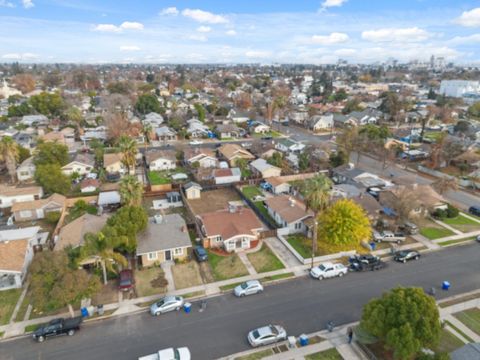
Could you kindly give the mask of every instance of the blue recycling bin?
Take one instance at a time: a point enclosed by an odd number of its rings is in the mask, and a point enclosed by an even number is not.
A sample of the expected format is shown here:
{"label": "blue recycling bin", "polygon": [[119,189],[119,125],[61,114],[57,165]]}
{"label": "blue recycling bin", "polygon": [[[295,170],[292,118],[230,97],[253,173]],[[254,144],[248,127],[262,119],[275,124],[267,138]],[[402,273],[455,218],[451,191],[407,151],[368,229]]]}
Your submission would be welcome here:
{"label": "blue recycling bin", "polygon": [[370,242],[370,246],[372,251],[376,249],[376,243],[374,242]]}
{"label": "blue recycling bin", "polygon": [[88,309],[86,307],[82,307],[84,308],[81,308],[81,316],[83,317],[87,317],[89,316]]}
{"label": "blue recycling bin", "polygon": [[188,302],[184,304],[184,310],[186,314],[187,312],[187,314],[191,312],[191,303],[188,303]]}
{"label": "blue recycling bin", "polygon": [[442,289],[446,291],[448,291],[451,285],[449,281],[443,281],[442,285]]}
{"label": "blue recycling bin", "polygon": [[307,346],[309,341],[308,337],[304,334],[299,336],[299,341],[301,346]]}

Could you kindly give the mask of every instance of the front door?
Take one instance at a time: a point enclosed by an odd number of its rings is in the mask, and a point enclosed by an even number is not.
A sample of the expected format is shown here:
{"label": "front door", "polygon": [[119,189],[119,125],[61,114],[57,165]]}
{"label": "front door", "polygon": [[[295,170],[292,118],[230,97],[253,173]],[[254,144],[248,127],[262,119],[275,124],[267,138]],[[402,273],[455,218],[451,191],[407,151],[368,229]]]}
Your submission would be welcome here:
{"label": "front door", "polygon": [[171,251],[172,250],[166,250],[165,253],[165,260],[168,261],[172,260]]}
{"label": "front door", "polygon": [[236,240],[236,248],[239,249],[237,248],[242,248],[242,240],[240,239],[238,240]]}

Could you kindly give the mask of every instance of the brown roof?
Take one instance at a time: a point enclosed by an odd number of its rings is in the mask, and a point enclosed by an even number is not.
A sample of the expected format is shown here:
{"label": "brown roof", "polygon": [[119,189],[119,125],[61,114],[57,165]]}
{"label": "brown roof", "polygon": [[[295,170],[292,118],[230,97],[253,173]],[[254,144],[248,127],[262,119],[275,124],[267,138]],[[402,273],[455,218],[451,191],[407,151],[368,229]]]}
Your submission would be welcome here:
{"label": "brown roof", "polygon": [[91,179],[85,178],[87,179],[82,180],[80,184],[81,189],[87,188],[88,187],[93,186],[96,188],[97,188],[101,185],[100,184],[99,180],[95,179]]}
{"label": "brown roof", "polygon": [[104,159],[103,157],[104,163],[104,167],[107,167],[114,164],[118,162],[121,162],[123,158],[123,153],[113,153],[109,154],[104,154]]}
{"label": "brown roof", "polygon": [[23,202],[17,202],[12,204],[11,211],[14,212],[25,210],[34,210],[42,208],[46,206],[51,203],[57,204],[61,207],[63,207],[66,201],[66,197],[60,194],[56,194],[56,193],[45,199],[36,200]]}
{"label": "brown roof", "polygon": [[287,181],[285,181],[278,177],[270,177],[265,180],[274,187],[276,187],[283,184],[287,183]]}
{"label": "brown roof", "polygon": [[184,152],[184,159],[188,161],[190,159],[198,155],[210,156],[211,157],[216,158],[215,152],[213,150],[209,149],[201,149],[201,150],[197,148],[186,148]]}
{"label": "brown roof", "polygon": [[378,201],[369,194],[361,194],[360,196],[349,198],[359,205],[366,211],[368,215],[373,217],[377,216],[382,209],[382,207]]}
{"label": "brown roof", "polygon": [[55,247],[55,250],[60,250],[64,248],[69,245],[72,245],[74,247],[83,245],[85,233],[96,233],[102,230],[108,220],[108,216],[104,215],[100,216],[88,214],[85,214],[70,223],[62,227],[60,231],[59,238],[58,242]]}
{"label": "brown roof", "polygon": [[150,164],[151,162],[161,158],[164,158],[172,161],[176,161],[176,155],[175,151],[171,150],[159,150],[155,151],[151,151],[146,153],[146,158],[147,164]]}
{"label": "brown roof", "polygon": [[56,142],[62,143],[65,141],[64,138],[64,134],[61,132],[52,131],[42,136],[41,139],[46,142],[53,142],[58,141]]}
{"label": "brown roof", "polygon": [[226,144],[222,146],[217,150],[225,157],[225,158],[230,160],[231,159],[237,156],[242,158],[249,159],[254,159],[255,157],[248,151],[244,149],[239,145],[235,144]]}
{"label": "brown roof", "polygon": [[231,169],[227,168],[228,169],[215,169],[214,172],[214,176],[217,177],[221,177],[232,176],[232,172]]}
{"label": "brown roof", "polygon": [[29,239],[22,239],[20,240],[16,240],[0,242],[0,269],[3,270],[16,271],[21,272],[23,268],[25,261],[25,257],[29,244]]}
{"label": "brown roof", "polygon": [[224,241],[238,235],[254,235],[253,229],[254,230],[263,228],[262,224],[251,209],[247,208],[242,208],[233,213],[227,210],[224,210],[202,214],[200,217],[204,226],[207,236],[221,235]]}
{"label": "brown roof", "polygon": [[42,190],[42,188],[38,186],[20,187],[13,187],[0,184],[0,195],[9,197],[21,195],[36,195],[41,194]]}
{"label": "brown roof", "polygon": [[390,190],[396,196],[401,194],[404,192],[414,192],[420,204],[424,205],[428,207],[435,206],[441,203],[446,202],[442,195],[435,191],[430,185],[422,184],[414,184],[407,186],[398,186]]}
{"label": "brown roof", "polygon": [[297,199],[290,196],[284,195],[279,196],[271,197],[265,200],[266,205],[278,214],[282,219],[288,223],[295,222],[309,216],[313,216],[315,214],[310,210],[306,212],[306,205],[301,201]]}

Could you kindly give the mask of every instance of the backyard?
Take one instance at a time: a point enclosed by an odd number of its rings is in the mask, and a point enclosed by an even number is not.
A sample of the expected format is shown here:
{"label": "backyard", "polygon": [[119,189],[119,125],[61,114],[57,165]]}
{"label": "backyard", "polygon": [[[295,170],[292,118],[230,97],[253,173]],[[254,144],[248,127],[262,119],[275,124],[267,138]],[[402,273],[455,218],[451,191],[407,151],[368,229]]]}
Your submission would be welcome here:
{"label": "backyard", "polygon": [[232,201],[236,201],[240,200],[240,196],[234,189],[228,188],[221,188],[215,190],[205,191],[201,191],[201,199],[188,200],[188,204],[189,203],[194,213],[198,215],[210,212],[227,209],[228,202]]}
{"label": "backyard", "polygon": [[480,335],[480,309],[478,308],[474,308],[466,310],[460,312],[453,315],[466,326],[476,333]]}
{"label": "backyard", "polygon": [[213,276],[215,281],[219,281],[248,275],[248,271],[238,256],[239,255],[234,254],[226,256],[219,255],[212,252],[213,251],[208,251],[209,263],[211,267]]}
{"label": "backyard", "polygon": [[267,272],[281,269],[285,268],[281,261],[277,258],[270,248],[264,243],[259,251],[252,253],[246,254],[249,260],[255,269],[258,273]]}
{"label": "backyard", "polygon": [[151,184],[152,185],[160,185],[169,184],[172,182],[171,178],[167,174],[167,172],[161,171],[163,172],[153,171],[149,171],[148,173],[148,177]]}
{"label": "backyard", "polygon": [[135,284],[136,292],[138,297],[148,296],[156,294],[165,294],[168,284],[166,279],[165,279],[163,270],[159,267],[153,267],[144,269],[135,272]]}
{"label": "backyard", "polygon": [[469,232],[473,231],[478,230],[480,229],[480,222],[472,220],[464,216],[460,213],[459,215],[453,218],[446,218],[442,220],[441,221],[447,224],[460,231],[465,232]]}
{"label": "backyard", "polygon": [[176,289],[181,289],[195,286],[203,284],[198,265],[195,261],[190,261],[183,264],[176,264],[171,268],[173,276]]}
{"label": "backyard", "polygon": [[254,196],[263,196],[263,194],[260,189],[256,186],[246,186],[242,188],[242,192],[245,196],[246,197],[251,200],[253,204],[271,225],[275,225],[276,223],[274,219],[270,216],[263,202],[264,201],[253,201]]}
{"label": "backyard", "polygon": [[8,323],[12,314],[16,304],[20,296],[22,289],[13,289],[0,292],[0,326]]}

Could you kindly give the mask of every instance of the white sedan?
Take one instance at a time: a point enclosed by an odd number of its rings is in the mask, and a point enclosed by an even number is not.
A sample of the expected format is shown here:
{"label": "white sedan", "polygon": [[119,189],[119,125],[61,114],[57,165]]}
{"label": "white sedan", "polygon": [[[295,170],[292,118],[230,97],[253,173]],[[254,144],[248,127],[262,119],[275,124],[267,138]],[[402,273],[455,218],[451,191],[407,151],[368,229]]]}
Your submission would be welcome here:
{"label": "white sedan", "polygon": [[170,348],[161,350],[154,354],[144,356],[139,358],[138,360],[191,360],[191,355],[189,349],[186,347],[182,347],[177,349],[175,348]]}
{"label": "white sedan", "polygon": [[235,287],[234,292],[235,296],[240,297],[256,294],[263,292],[264,289],[261,283],[257,280],[250,280],[252,281],[247,281]]}
{"label": "white sedan", "polygon": [[321,280],[325,278],[340,277],[348,273],[348,268],[342,264],[338,263],[323,263],[311,269],[310,274],[315,279]]}
{"label": "white sedan", "polygon": [[191,145],[199,145],[203,144],[203,141],[197,140],[193,140],[188,143]]}
{"label": "white sedan", "polygon": [[183,297],[179,296],[167,296],[152,304],[150,308],[150,313],[155,316],[159,316],[161,314],[172,311],[176,310],[177,311],[181,309],[184,305],[184,301]]}
{"label": "white sedan", "polygon": [[277,342],[282,341],[287,339],[287,335],[286,331],[282,326],[276,325],[270,325],[262,327],[257,329],[250,331],[247,337],[248,341],[253,348],[259,346],[272,344]]}

